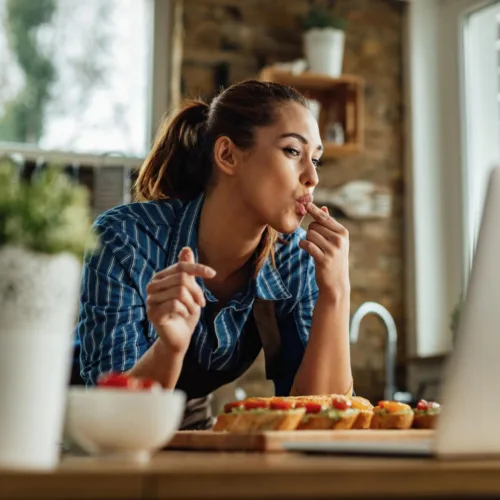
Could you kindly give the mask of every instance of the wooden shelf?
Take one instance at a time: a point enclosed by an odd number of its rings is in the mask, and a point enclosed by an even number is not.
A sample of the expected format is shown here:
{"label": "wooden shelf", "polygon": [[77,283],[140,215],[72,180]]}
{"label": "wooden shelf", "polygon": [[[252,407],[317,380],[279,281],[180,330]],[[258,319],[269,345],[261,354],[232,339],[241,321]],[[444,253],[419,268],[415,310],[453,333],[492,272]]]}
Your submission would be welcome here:
{"label": "wooden shelf", "polygon": [[[323,156],[325,158],[337,158],[360,153],[364,147],[364,79],[351,75],[343,75],[337,79],[325,75],[307,72],[296,75],[290,72],[269,67],[264,67],[261,72],[259,78],[263,81],[271,81],[294,87],[308,98],[317,100],[321,104],[321,109],[318,122],[325,150]],[[325,131],[327,124],[333,122],[342,124],[346,143],[340,145],[325,139]]]}
{"label": "wooden shelf", "polygon": [[355,144],[353,143],[341,145],[330,142],[324,142],[324,149],[323,156],[326,158],[335,158],[347,156],[359,153],[361,152],[363,148],[360,144]]}
{"label": "wooden shelf", "polygon": [[327,75],[309,72],[304,72],[296,75],[288,71],[275,69],[272,67],[266,67],[261,70],[260,79],[264,81],[274,81],[295,87],[305,87],[311,90],[327,90],[341,85],[350,84],[363,84],[363,80],[359,77],[351,75],[343,75],[337,78],[333,78]]}

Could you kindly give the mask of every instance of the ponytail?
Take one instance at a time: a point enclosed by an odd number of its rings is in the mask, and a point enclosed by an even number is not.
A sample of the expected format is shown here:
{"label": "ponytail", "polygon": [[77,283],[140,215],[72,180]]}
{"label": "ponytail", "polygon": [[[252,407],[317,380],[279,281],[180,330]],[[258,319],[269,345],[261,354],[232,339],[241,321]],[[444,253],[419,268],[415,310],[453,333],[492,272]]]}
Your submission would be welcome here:
{"label": "ponytail", "polygon": [[254,277],[256,278],[259,271],[264,264],[266,260],[270,257],[272,262],[273,267],[276,268],[275,253],[274,255],[275,246],[278,241],[284,243],[284,240],[282,239],[277,231],[269,226],[267,226],[262,236],[256,258],[255,265],[255,272]]}
{"label": "ponytail", "polygon": [[135,197],[137,201],[147,201],[163,199],[170,197],[189,200],[195,197],[205,189],[211,176],[212,165],[205,139],[206,131],[206,121],[208,116],[209,106],[202,101],[194,100],[187,102],[184,107],[169,120],[164,121],[158,131],[153,147],[141,167],[135,186]]}

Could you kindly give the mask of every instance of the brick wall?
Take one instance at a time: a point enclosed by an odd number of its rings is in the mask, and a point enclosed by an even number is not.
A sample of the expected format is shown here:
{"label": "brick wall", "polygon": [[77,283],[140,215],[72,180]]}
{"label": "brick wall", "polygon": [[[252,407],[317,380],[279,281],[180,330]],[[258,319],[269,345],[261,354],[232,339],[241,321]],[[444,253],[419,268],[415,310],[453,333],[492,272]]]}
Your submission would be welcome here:
{"label": "brick wall", "polygon": [[[402,43],[404,3],[387,0],[339,0],[334,8],[347,19],[344,72],[362,76],[366,82],[366,150],[359,155],[329,162],[319,172],[322,187],[334,187],[354,179],[369,180],[389,188],[394,196],[393,215],[387,220],[355,222],[345,219],[339,219],[351,232],[351,257],[352,311],[365,301],[372,300],[384,304],[395,318],[399,333],[398,350],[400,359],[398,373],[399,384],[405,384],[403,359],[405,347],[403,279],[403,150]],[[302,57],[301,23],[309,4],[305,0],[184,0],[184,31],[182,74],[183,95],[209,97],[220,87],[256,76],[263,65]],[[375,400],[382,396],[384,380],[384,329],[376,318],[369,317],[364,320],[358,344],[352,347],[352,359],[357,392]]]}

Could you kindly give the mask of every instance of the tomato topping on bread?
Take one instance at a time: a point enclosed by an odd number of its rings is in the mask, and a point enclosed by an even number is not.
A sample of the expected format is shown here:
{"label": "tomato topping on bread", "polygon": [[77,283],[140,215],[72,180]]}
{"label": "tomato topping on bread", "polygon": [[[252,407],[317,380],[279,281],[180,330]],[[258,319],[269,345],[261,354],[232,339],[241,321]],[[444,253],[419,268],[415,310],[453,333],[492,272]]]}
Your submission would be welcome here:
{"label": "tomato topping on bread", "polygon": [[350,400],[345,397],[341,396],[336,396],[332,398],[332,406],[337,409],[340,410],[344,410],[344,411],[352,407],[352,404]]}
{"label": "tomato topping on bread", "polygon": [[262,400],[245,400],[247,401],[243,401],[243,406],[245,410],[264,409],[268,409],[270,405],[270,401]]}
{"label": "tomato topping on bread", "polygon": [[321,403],[305,401],[299,401],[295,403],[296,408],[305,408],[306,410],[306,414],[311,414],[318,413],[322,411],[324,407]]}
{"label": "tomato topping on bread", "polygon": [[417,404],[417,406],[414,411],[414,416],[413,427],[423,429],[432,429],[436,427],[439,417],[441,409],[440,405],[438,403],[430,401],[431,402],[421,399]]}
{"label": "tomato topping on bread", "polygon": [[224,412],[226,413],[230,413],[234,410],[232,409],[240,409],[244,407],[243,402],[244,401],[238,401],[234,402],[231,402],[224,405]]}
{"label": "tomato topping on bread", "polygon": [[434,402],[430,402],[422,399],[417,403],[417,410],[424,411],[428,411],[434,409],[439,409],[440,407],[439,403]]}
{"label": "tomato topping on bread", "polygon": [[295,408],[295,402],[293,401],[288,400],[284,398],[273,398],[270,403],[270,406],[269,406],[271,410],[284,410],[282,411],[290,410],[294,408]]}

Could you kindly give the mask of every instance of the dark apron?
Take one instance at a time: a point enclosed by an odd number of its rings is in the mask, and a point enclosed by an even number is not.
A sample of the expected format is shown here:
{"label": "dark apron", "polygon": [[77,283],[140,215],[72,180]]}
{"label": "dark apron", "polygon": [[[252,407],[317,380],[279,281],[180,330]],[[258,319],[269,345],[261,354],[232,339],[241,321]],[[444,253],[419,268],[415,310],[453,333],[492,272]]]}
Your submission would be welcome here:
{"label": "dark apron", "polygon": [[210,393],[222,386],[232,382],[246,372],[256,359],[263,347],[264,351],[267,379],[273,379],[277,372],[279,355],[281,350],[281,341],[274,308],[274,302],[255,299],[252,312],[244,327],[240,338],[241,346],[240,352],[242,357],[237,368],[233,370],[215,371],[208,371],[199,364],[191,350],[187,352],[176,388],[185,392],[187,396],[187,401],[185,413],[180,430],[209,429],[213,426],[213,418],[210,406]]}

